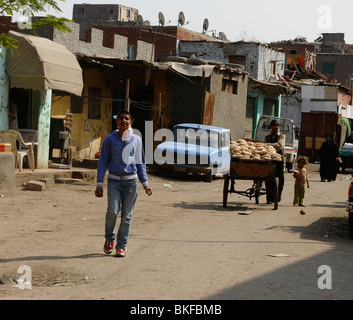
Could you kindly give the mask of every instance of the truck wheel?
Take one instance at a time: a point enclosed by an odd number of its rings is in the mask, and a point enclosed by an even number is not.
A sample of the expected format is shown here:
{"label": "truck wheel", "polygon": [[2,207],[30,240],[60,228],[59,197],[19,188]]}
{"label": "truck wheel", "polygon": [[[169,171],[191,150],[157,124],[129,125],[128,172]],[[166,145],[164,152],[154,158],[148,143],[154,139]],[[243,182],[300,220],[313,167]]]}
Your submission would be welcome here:
{"label": "truck wheel", "polygon": [[205,181],[208,182],[212,182],[212,176],[213,178],[212,174],[212,170],[210,170],[205,176]]}
{"label": "truck wheel", "polygon": [[349,234],[352,239],[353,237],[353,212],[349,212],[348,215],[348,224]]}
{"label": "truck wheel", "polygon": [[290,163],[286,163],[286,166],[287,170],[289,173],[293,171],[294,169],[294,162]]}

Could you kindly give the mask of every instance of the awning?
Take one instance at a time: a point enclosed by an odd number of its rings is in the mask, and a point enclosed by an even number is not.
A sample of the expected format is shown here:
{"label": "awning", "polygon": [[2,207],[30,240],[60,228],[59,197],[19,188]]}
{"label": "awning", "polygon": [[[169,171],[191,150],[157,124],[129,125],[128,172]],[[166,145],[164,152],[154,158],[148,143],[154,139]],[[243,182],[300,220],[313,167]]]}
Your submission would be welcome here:
{"label": "awning", "polygon": [[43,90],[52,89],[66,92],[81,96],[83,88],[82,70],[74,54],[69,51],[65,46],[56,43],[48,39],[20,33],[13,31],[9,31],[8,36],[18,40],[18,49],[12,48],[7,49],[6,62],[6,71],[9,76],[11,88],[15,87],[20,88],[39,90]]}

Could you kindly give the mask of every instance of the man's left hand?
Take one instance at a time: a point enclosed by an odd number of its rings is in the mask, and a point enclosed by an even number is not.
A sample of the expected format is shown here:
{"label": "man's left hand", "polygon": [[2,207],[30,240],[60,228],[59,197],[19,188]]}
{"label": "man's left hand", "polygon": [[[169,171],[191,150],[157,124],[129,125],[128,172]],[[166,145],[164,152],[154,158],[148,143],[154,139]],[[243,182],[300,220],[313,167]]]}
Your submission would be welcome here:
{"label": "man's left hand", "polygon": [[144,186],[145,191],[148,196],[151,196],[152,195],[152,191],[150,187],[146,186],[145,188]]}

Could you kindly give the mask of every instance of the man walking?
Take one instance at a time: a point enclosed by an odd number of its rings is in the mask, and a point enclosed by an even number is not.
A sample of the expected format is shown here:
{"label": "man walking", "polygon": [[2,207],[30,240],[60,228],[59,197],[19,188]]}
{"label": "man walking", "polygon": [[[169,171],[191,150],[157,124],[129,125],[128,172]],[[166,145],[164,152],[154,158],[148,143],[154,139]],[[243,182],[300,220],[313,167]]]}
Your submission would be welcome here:
{"label": "man walking", "polygon": [[[107,192],[108,192],[108,204],[105,225],[105,241],[103,250],[107,254],[111,254],[114,248],[114,240],[117,239],[116,248],[116,256],[121,257],[125,257],[133,210],[136,202],[138,190],[138,180],[141,182],[147,194],[150,196],[152,191],[148,184],[145,161],[142,142],[140,137],[132,133],[132,119],[131,114],[127,111],[121,111],[117,116],[116,122],[117,126],[117,130],[105,138],[103,142],[97,172],[97,186],[95,192],[96,197],[103,197],[103,181],[107,168],[109,172]],[[116,235],[114,231],[117,217],[121,211],[121,221]]]}

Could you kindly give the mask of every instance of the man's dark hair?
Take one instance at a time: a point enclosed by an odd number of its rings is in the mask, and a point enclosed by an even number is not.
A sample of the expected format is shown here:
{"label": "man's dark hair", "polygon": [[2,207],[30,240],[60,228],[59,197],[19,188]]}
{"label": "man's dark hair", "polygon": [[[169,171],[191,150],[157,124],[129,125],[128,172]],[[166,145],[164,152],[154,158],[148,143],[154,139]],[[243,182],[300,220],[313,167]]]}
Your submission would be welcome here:
{"label": "man's dark hair", "polygon": [[121,110],[118,114],[113,116],[113,117],[115,120],[118,119],[121,114],[125,114],[129,115],[129,116],[132,121],[134,120],[130,112],[125,110]]}
{"label": "man's dark hair", "polygon": [[129,111],[121,110],[123,111],[120,111],[117,115],[118,118],[121,114],[125,114],[129,115],[130,118],[132,118],[132,116]]}

